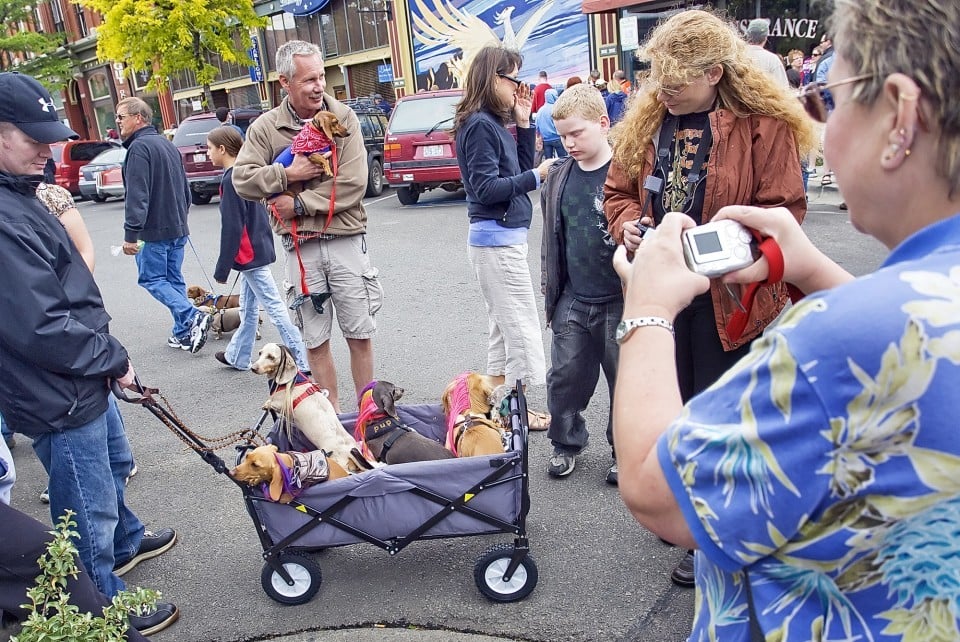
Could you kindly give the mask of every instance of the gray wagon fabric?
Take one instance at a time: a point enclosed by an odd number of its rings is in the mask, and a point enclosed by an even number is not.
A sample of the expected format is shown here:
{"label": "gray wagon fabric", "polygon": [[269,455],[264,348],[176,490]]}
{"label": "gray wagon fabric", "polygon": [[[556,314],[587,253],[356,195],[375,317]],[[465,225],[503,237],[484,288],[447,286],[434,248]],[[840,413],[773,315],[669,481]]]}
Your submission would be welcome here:
{"label": "gray wagon fabric", "polygon": [[[470,497],[465,506],[484,514],[511,523],[515,522],[521,510],[522,482],[522,438],[515,434],[513,451],[497,455],[391,465],[312,487],[299,497],[300,501],[318,511],[324,511],[346,497],[353,500],[330,517],[381,540],[404,537],[439,512],[446,516],[420,537],[440,537],[504,532],[503,529],[444,506],[411,492],[417,487],[436,493],[448,502],[458,499],[501,466],[507,467],[500,479],[510,479],[506,483],[493,484]],[[280,541],[311,520],[310,516],[288,505],[257,501],[254,508],[274,543]],[[427,437],[442,440],[446,429],[444,415],[439,405],[397,407],[405,423]],[[310,530],[288,546],[297,547],[327,547],[363,542],[361,538],[326,522],[314,524]],[[297,445],[299,435],[295,432],[289,445],[282,432],[275,431],[270,435],[282,450]],[[352,432],[356,414],[341,416],[342,423]]]}

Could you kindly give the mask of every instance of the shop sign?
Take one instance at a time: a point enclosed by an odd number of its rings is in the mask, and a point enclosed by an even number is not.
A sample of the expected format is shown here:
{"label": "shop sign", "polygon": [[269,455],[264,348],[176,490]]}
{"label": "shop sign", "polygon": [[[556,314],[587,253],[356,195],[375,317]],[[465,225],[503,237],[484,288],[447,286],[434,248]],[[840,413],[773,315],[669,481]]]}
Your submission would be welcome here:
{"label": "shop sign", "polygon": [[[798,18],[777,18],[771,20],[769,36],[774,37],[802,38],[813,39],[818,38],[817,31],[819,21],[815,19]],[[751,19],[743,19],[738,22],[741,33],[745,33]]]}
{"label": "shop sign", "polygon": [[254,64],[248,68],[250,80],[253,82],[262,82],[264,78],[263,68],[260,53],[259,45],[257,36],[251,36],[252,45],[247,51],[248,55]]}
{"label": "shop sign", "polygon": [[619,30],[620,34],[621,48],[626,51],[631,50],[635,50],[639,48],[638,20],[636,16],[628,16],[619,18]]}
{"label": "shop sign", "polygon": [[392,64],[382,64],[377,67],[378,78],[378,82],[383,83],[387,83],[392,81],[393,77]]}

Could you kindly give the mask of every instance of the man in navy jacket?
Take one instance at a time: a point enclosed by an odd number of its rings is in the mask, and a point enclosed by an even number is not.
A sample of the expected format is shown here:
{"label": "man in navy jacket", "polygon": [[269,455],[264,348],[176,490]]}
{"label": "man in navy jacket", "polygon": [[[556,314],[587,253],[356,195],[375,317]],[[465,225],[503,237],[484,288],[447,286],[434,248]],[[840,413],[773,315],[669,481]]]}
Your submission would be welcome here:
{"label": "man in navy jacket", "polygon": [[186,287],[182,274],[182,262],[189,233],[187,218],[190,200],[190,190],[178,149],[151,125],[153,113],[148,104],[139,98],[126,98],[117,104],[116,117],[124,147],[128,150],[123,169],[125,192],[124,254],[136,256],[139,274],[138,283],[171,312],[174,324],[167,346],[195,353],[203,347],[212,317],[196,308],[186,296]]}

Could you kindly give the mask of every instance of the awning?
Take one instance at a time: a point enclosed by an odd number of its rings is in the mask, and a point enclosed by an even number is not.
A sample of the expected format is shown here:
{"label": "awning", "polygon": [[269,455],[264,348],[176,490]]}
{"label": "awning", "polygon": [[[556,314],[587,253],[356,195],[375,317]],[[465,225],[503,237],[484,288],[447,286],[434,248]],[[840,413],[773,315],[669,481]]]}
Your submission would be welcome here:
{"label": "awning", "polygon": [[582,13],[587,14],[615,10],[620,8],[643,4],[654,1],[652,0],[582,0]]}

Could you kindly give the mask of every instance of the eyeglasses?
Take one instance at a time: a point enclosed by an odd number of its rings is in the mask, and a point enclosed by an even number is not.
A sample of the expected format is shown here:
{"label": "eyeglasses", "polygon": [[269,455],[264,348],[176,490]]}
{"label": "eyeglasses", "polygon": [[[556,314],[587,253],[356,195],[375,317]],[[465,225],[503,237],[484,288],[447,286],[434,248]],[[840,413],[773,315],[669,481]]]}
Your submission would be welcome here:
{"label": "eyeglasses", "polygon": [[138,115],[136,114],[116,114],[115,119],[117,123],[122,122],[122,120],[128,117],[134,117]]}
{"label": "eyeglasses", "polygon": [[668,97],[675,97],[682,93],[692,82],[686,82],[681,84],[671,85],[665,85],[659,82],[655,82],[651,81],[655,95],[661,93]]}
{"label": "eyeglasses", "polygon": [[498,73],[497,76],[501,78],[505,79],[515,84],[518,89],[523,83],[522,81],[514,77],[504,74]]}
{"label": "eyeglasses", "polygon": [[828,105],[833,103],[828,90],[838,86],[864,81],[874,77],[874,74],[864,74],[833,82],[814,82],[803,87],[798,94],[798,98],[809,116],[819,123],[825,123],[829,112]]}

